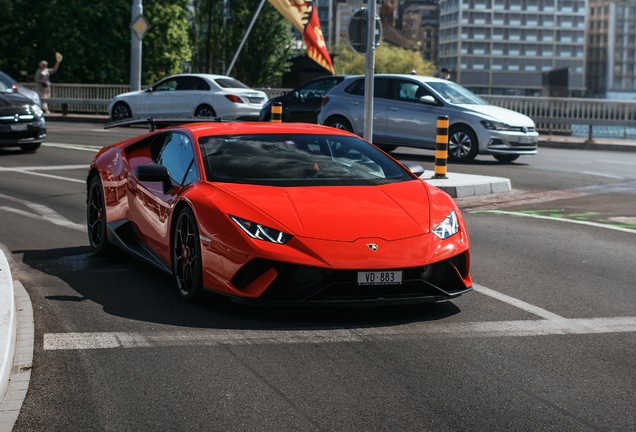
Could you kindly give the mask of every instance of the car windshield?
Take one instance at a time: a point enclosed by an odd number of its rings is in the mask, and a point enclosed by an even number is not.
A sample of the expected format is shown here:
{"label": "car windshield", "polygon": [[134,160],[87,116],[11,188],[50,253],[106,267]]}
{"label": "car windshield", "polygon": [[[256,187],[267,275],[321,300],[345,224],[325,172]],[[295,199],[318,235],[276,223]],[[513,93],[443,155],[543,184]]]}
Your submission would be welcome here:
{"label": "car windshield", "polygon": [[217,78],[219,79],[215,79],[215,81],[220,87],[225,88],[244,88],[249,89],[250,87],[239,81],[231,78]]}
{"label": "car windshield", "polygon": [[236,135],[200,137],[199,142],[207,181],[213,182],[238,183],[283,186],[360,185],[378,185],[413,180],[412,175],[378,149],[357,137],[333,135],[295,134],[256,134],[252,135]]}
{"label": "car windshield", "polygon": [[488,105],[485,101],[480,98],[461,86],[452,82],[429,82],[425,83],[432,88],[438,95],[448,103],[455,104],[480,105]]}

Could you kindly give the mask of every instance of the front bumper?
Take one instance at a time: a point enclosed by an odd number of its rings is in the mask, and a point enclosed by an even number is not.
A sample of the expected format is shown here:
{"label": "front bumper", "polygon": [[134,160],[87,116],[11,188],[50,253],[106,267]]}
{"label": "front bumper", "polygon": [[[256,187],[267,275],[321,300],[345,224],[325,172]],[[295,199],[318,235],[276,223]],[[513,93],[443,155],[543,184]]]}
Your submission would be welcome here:
{"label": "front bumper", "polygon": [[31,144],[35,144],[44,142],[46,138],[46,128],[28,125],[26,131],[10,131],[10,124],[2,124],[0,127],[0,147],[10,147]]}
{"label": "front bumper", "polygon": [[530,155],[537,153],[538,141],[539,134],[536,132],[530,132],[524,133],[520,131],[504,131],[488,130],[482,128],[479,139],[480,145],[480,154],[507,154]]}
{"label": "front bumper", "polygon": [[285,306],[311,306],[390,305],[434,302],[456,298],[472,289],[472,282],[468,272],[467,251],[449,259],[428,265],[401,269],[403,276],[402,284],[386,285],[358,285],[357,280],[358,270],[337,270],[296,265],[259,259],[253,259],[238,272],[232,280],[232,284],[240,290],[267,280],[269,286],[259,298],[248,298],[236,296],[229,296],[236,303]]}

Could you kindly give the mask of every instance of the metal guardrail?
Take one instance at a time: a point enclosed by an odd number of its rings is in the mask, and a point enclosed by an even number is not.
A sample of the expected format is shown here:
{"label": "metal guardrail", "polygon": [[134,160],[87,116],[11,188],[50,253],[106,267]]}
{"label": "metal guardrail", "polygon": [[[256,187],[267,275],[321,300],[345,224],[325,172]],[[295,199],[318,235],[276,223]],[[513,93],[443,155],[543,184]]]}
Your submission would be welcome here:
{"label": "metal guardrail", "polygon": [[[49,104],[49,109],[57,111],[90,113],[103,114],[108,112],[108,105],[111,99],[116,96],[130,91],[130,85],[76,84],[61,84],[53,83],[51,86],[51,98],[41,100]],[[265,92],[269,99],[283,95],[293,89],[254,88],[257,90]],[[19,85],[25,88],[35,91],[36,83],[20,83]],[[149,86],[142,86],[143,90]]]}
{"label": "metal guardrail", "polygon": [[[617,100],[537,97],[479,95],[487,102],[493,105],[513,110],[528,116],[535,121],[538,131],[542,133],[587,133],[590,140],[593,132],[616,136],[636,135],[636,102]],[[129,85],[75,84],[55,84],[51,84],[51,98],[42,101],[49,103],[51,109],[59,111],[65,110],[75,112],[104,114],[111,99],[116,96],[129,91]],[[265,92],[270,99],[288,93],[292,89],[258,88],[256,89]],[[35,91],[35,83],[20,83],[24,87]]]}

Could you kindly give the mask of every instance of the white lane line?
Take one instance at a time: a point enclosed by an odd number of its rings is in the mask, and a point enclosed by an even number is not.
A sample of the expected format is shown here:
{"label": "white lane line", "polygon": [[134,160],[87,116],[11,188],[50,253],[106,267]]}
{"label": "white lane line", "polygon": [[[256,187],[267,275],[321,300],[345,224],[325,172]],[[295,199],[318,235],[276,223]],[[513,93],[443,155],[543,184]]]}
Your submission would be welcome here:
{"label": "white lane line", "polygon": [[63,226],[69,228],[79,231],[85,231],[86,227],[85,225],[72,222],[49,207],[17,198],[2,194],[0,194],[0,199],[15,202],[26,206],[37,212],[38,214],[31,213],[18,209],[1,205],[0,209],[27,217],[35,219],[47,221],[59,226]]}
{"label": "white lane line", "polygon": [[492,297],[538,316],[550,321],[558,322],[566,320],[566,318],[560,316],[538,307],[502,293],[493,290],[477,284],[473,284],[473,290],[485,295]]}
{"label": "white lane line", "polygon": [[422,323],[393,327],[275,330],[223,330],[217,329],[146,333],[121,332],[79,333],[44,333],[44,350],[70,350],[132,348],[235,345],[257,345],[360,342],[394,340],[411,340],[425,337],[452,338],[496,337],[519,337],[551,335],[616,333],[623,332],[636,332],[636,317],[581,319],[500,321],[488,322],[450,323]]}
{"label": "white lane line", "polygon": [[550,220],[570,223],[591,226],[625,232],[636,234],[636,230],[633,229],[604,224],[587,221],[576,220],[546,216],[519,212],[515,212],[498,210],[485,210],[482,212],[503,214],[517,216],[528,217],[532,218]]}
{"label": "white lane line", "polygon": [[621,161],[613,160],[608,160],[600,159],[599,162],[610,163],[614,164],[631,165],[636,165],[636,163],[634,162]]}
{"label": "white lane line", "polygon": [[17,167],[0,167],[0,172],[7,171],[20,171],[24,170],[29,171],[39,171],[62,170],[87,169],[91,166],[84,164],[82,165],[69,165],[47,166],[39,166]]}
{"label": "white lane line", "polygon": [[37,172],[30,170],[11,169],[10,172],[15,172],[19,173],[26,174],[54,179],[59,180],[71,182],[85,184],[86,182],[85,180],[81,180],[65,177],[48,174]]}
{"label": "white lane line", "polygon": [[624,177],[616,176],[607,174],[592,172],[581,172],[584,174],[598,176],[609,178],[618,179],[624,179]]}
{"label": "white lane line", "polygon": [[96,152],[102,149],[102,146],[96,146],[78,145],[72,144],[56,143],[52,143],[43,143],[42,146],[48,147],[52,147],[68,149],[77,150],[83,151]]}

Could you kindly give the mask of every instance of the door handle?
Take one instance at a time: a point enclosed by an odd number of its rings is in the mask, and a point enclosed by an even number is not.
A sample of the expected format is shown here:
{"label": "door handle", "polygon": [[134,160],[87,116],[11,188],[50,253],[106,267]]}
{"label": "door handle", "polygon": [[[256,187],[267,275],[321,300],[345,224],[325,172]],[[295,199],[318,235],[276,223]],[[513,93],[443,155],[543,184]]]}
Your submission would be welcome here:
{"label": "door handle", "polygon": [[359,105],[359,102],[349,102],[349,104],[354,105]]}
{"label": "door handle", "polygon": [[399,108],[394,107],[390,107],[389,110],[392,111],[399,111]]}

